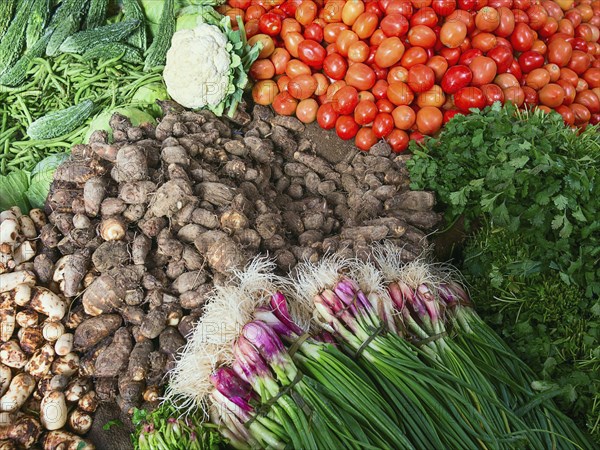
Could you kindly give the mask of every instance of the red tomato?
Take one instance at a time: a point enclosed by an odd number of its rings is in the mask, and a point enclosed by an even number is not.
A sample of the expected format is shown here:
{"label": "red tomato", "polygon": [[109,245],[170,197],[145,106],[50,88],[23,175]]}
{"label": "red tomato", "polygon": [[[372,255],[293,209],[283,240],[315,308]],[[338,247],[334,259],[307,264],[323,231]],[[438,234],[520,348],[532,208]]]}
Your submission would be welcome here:
{"label": "red tomato", "polygon": [[339,54],[335,53],[326,56],[323,62],[323,71],[326,75],[332,79],[336,80],[340,80],[344,78],[346,74],[348,68],[348,64],[345,58]]}
{"label": "red tomato", "polygon": [[550,76],[549,72],[544,69],[539,68],[533,70],[526,76],[525,81],[526,86],[531,88],[535,90],[539,90],[550,82]]}
{"label": "red tomato", "polygon": [[424,25],[428,27],[432,27],[436,25],[439,19],[437,15],[434,10],[430,7],[422,7],[411,17],[410,22],[412,28],[418,25]]}
{"label": "red tomato", "polygon": [[266,34],[270,36],[277,36],[281,32],[282,22],[280,17],[270,11],[259,18],[259,26],[260,32]]}
{"label": "red tomato", "polygon": [[470,108],[477,108],[482,109],[486,103],[486,99],[481,89],[474,87],[463,87],[454,94],[454,103],[457,108],[464,112],[468,112]]}
{"label": "red tomato", "polygon": [[401,41],[398,37],[390,37],[385,39],[377,49],[375,53],[374,62],[380,67],[385,68],[390,67],[397,63],[403,57],[405,48]]}
{"label": "red tomato", "polygon": [[513,56],[512,51],[508,48],[502,45],[498,45],[492,49],[488,53],[487,51],[487,56],[491,58],[496,62],[497,68],[498,73],[505,73],[511,65],[513,60]]}
{"label": "red tomato", "polygon": [[371,91],[376,99],[388,98],[387,97],[387,91],[388,85],[387,81],[383,80],[384,79],[379,79],[372,88]]}
{"label": "red tomato", "polygon": [[357,133],[355,139],[355,144],[357,148],[364,151],[368,151],[371,147],[377,143],[378,138],[370,127],[362,127]]}
{"label": "red tomato", "polygon": [[545,86],[538,92],[540,103],[549,107],[554,108],[562,104],[564,99],[565,93],[564,89],[559,85],[554,83],[550,83]]}
{"label": "red tomato", "polygon": [[407,84],[402,82],[397,82],[389,84],[388,89],[387,96],[390,101],[396,106],[405,105],[410,105],[414,99],[414,94]]}
{"label": "red tomato", "polygon": [[358,41],[349,46],[347,58],[352,62],[363,62],[367,60],[370,50],[368,45],[363,41]]}
{"label": "red tomato", "polygon": [[365,12],[375,13],[380,20],[383,17],[384,13],[382,9],[381,9],[376,1],[368,1],[365,8]]}
{"label": "red tomato", "polygon": [[357,105],[354,111],[354,120],[360,125],[367,125],[371,123],[375,118],[378,112],[378,108],[374,102],[369,100],[361,100]]}
{"label": "red tomato", "polygon": [[447,48],[443,48],[439,51],[440,55],[444,57],[448,62],[448,66],[453,66],[458,63],[461,53],[460,49],[458,48],[449,48],[445,47]]}
{"label": "red tomato", "polygon": [[377,15],[371,12],[365,12],[358,17],[352,26],[352,30],[357,34],[360,39],[366,39],[370,37],[373,33],[377,27],[379,23],[379,19]]}
{"label": "red tomato", "polygon": [[409,144],[409,138],[408,134],[404,131],[397,129],[395,129],[387,136],[386,141],[390,146],[395,153],[399,153],[407,149]]}
{"label": "red tomato", "polygon": [[318,43],[322,42],[324,37],[323,28],[316,23],[312,23],[306,27],[303,34],[305,39],[314,41]]}
{"label": "red tomato", "polygon": [[418,47],[412,47],[405,51],[400,61],[400,65],[408,69],[413,66],[417,64],[425,64],[429,58],[427,53],[424,48]]}
{"label": "red tomato", "polygon": [[573,103],[570,107],[574,115],[575,125],[580,126],[578,125],[583,125],[590,121],[591,117],[590,111],[583,105],[577,103]]}
{"label": "red tomato", "polygon": [[356,136],[359,129],[359,125],[355,122],[352,116],[346,115],[342,115],[337,118],[335,125],[337,135],[343,140],[347,140],[351,139]]}
{"label": "red tomato", "polygon": [[581,104],[585,106],[589,110],[591,114],[595,114],[600,113],[600,98],[591,90],[584,90],[576,94],[575,103]]}
{"label": "red tomato", "polygon": [[349,30],[344,30],[340,32],[340,33],[336,41],[336,45],[339,53],[343,56],[347,56],[348,51],[351,45],[355,43],[360,41],[358,36],[353,31]]}
{"label": "red tomato", "polygon": [[538,95],[536,90],[528,86],[523,86],[522,88],[524,95],[524,104],[530,107],[534,107],[538,105],[539,101]]}
{"label": "red tomato", "polygon": [[470,49],[462,53],[462,54],[459,60],[459,64],[468,66],[473,60],[475,58],[482,55],[483,54],[481,50],[475,49]]}
{"label": "red tomato", "polygon": [[373,122],[373,132],[378,138],[382,138],[388,135],[393,130],[394,126],[394,121],[392,115],[389,113],[382,113],[378,113]]}
{"label": "red tomato", "polygon": [[313,95],[317,87],[317,80],[311,75],[298,75],[290,80],[287,87],[287,90],[291,96],[297,99],[307,99]]}
{"label": "red tomato", "polygon": [[300,101],[296,109],[296,117],[302,122],[307,124],[315,121],[319,105],[315,99],[310,98]]}
{"label": "red tomato", "polygon": [[310,0],[303,0],[297,8],[295,13],[295,17],[298,22],[304,26],[308,26],[314,21],[317,16],[318,12],[318,7],[316,3]]}
{"label": "red tomato", "polygon": [[375,46],[377,46],[381,44],[385,39],[387,37],[383,31],[382,31],[379,27],[373,34],[369,40],[370,45]]}
{"label": "red tomato", "polygon": [[572,109],[567,106],[564,105],[560,105],[554,110],[558,113],[562,115],[563,120],[566,125],[570,126],[574,125],[575,121],[575,117],[573,113]]}
{"label": "red tomato", "polygon": [[275,97],[279,92],[277,84],[272,80],[263,80],[258,82],[253,86],[252,91],[252,96],[255,103],[262,105],[269,105],[273,103]]}
{"label": "red tomato", "polygon": [[444,92],[448,94],[454,94],[463,88],[469,85],[473,77],[473,74],[470,68],[464,65],[457,65],[449,68],[442,78],[441,85]]}
{"label": "red tomato", "polygon": [[526,51],[519,56],[518,61],[521,68],[522,72],[526,74],[530,72],[535,69],[540,68],[545,64],[544,56],[536,52],[532,51]]}
{"label": "red tomato", "polygon": [[245,10],[250,6],[251,2],[251,0],[228,0],[228,5],[234,8],[237,8]]}
{"label": "red tomato", "polygon": [[424,25],[416,25],[411,28],[408,33],[408,39],[411,46],[415,46],[422,47],[428,49],[434,47],[437,38],[435,33],[432,28]]}
{"label": "red tomato", "polygon": [[259,20],[266,12],[265,8],[261,6],[257,5],[252,5],[247,8],[247,9],[245,13],[244,19],[246,22],[252,20]]}
{"label": "red tomato", "polygon": [[311,71],[310,67],[301,61],[296,59],[291,59],[288,63],[285,70],[286,74],[291,78],[295,77],[295,76],[304,74],[306,75],[310,75]]}
{"label": "red tomato", "polygon": [[540,30],[546,23],[548,19],[548,14],[545,8],[542,5],[536,4],[525,10],[529,18],[529,23],[530,27],[534,30]]}
{"label": "red tomato", "polygon": [[333,105],[330,103],[325,103],[320,106],[317,112],[317,121],[319,125],[322,129],[328,130],[334,128],[339,115],[333,108]]}
{"label": "red tomato", "polygon": [[439,108],[431,106],[425,106],[418,111],[416,115],[416,122],[417,128],[419,132],[425,135],[431,135],[437,132],[441,128],[443,120],[443,115]]}
{"label": "red tomato", "polygon": [[392,112],[394,108],[394,104],[388,99],[380,99],[376,101],[376,105],[380,113],[390,113]]}
{"label": "red tomato", "polygon": [[412,128],[416,120],[416,114],[413,108],[406,105],[402,105],[395,108],[392,112],[392,116],[394,120],[395,127],[401,130],[408,130]]}
{"label": "red tomato", "polygon": [[523,23],[518,23],[515,27],[514,31],[510,37],[510,41],[515,51],[524,52],[528,50],[532,47],[535,38],[533,32],[533,31],[527,24]]}
{"label": "red tomato", "polygon": [[519,65],[517,60],[515,59],[514,58],[511,64],[506,73],[508,73],[513,75],[519,80],[523,79],[522,78],[522,73]]}
{"label": "red tomato", "polygon": [[409,139],[419,144],[423,142],[424,140],[424,135],[417,131],[414,131],[410,133]]}
{"label": "red tomato", "polygon": [[495,30],[494,32],[497,36],[506,38],[512,34],[514,30],[515,26],[515,17],[512,11],[507,7],[502,7],[498,8],[498,12],[500,20],[499,26]]}
{"label": "red tomato", "polygon": [[328,23],[324,28],[324,39],[326,43],[331,44],[336,42],[341,32],[345,30],[348,30],[348,26],[342,23]]}
{"label": "red tomato", "polygon": [[385,15],[398,14],[404,15],[408,19],[412,18],[413,12],[413,6],[411,2],[407,0],[391,0],[385,9],[384,7]]}
{"label": "red tomato", "polygon": [[496,64],[493,59],[483,56],[477,56],[470,62],[469,67],[473,75],[471,83],[474,86],[479,86],[490,83],[494,80],[497,70]]}
{"label": "red tomato", "polygon": [[571,58],[573,52],[571,44],[562,38],[556,38],[549,42],[548,47],[548,62],[556,64],[560,67],[566,66],[569,62]]}
{"label": "red tomato", "polygon": [[583,75],[588,69],[591,65],[591,56],[587,53],[585,53],[579,50],[573,50],[570,61],[568,65],[569,68],[579,75]]}
{"label": "red tomato", "polygon": [[294,17],[298,6],[301,2],[293,1],[285,1],[285,2],[281,4],[280,8],[288,18],[293,17]]}
{"label": "red tomato", "polygon": [[323,66],[323,63],[326,56],[326,51],[320,44],[315,41],[308,39],[306,39],[299,43],[298,48],[298,55],[300,60],[311,67],[319,69]]}
{"label": "red tomato", "polygon": [[503,91],[505,99],[505,102],[512,102],[515,106],[520,107],[524,104],[525,94],[523,90],[520,86],[514,86],[508,88]]}
{"label": "red tomato", "polygon": [[336,112],[342,115],[347,115],[352,114],[358,103],[358,91],[354,87],[350,86],[345,86],[340,89],[333,95],[332,102],[333,107]]}
{"label": "red tomato", "polygon": [[298,103],[296,99],[291,96],[288,92],[281,92],[274,97],[272,106],[274,110],[277,114],[290,116],[294,114]]}
{"label": "red tomato", "polygon": [[449,48],[456,48],[460,46],[464,41],[467,35],[468,30],[466,25],[461,21],[456,20],[452,21],[448,21],[443,24],[440,31],[440,40],[442,44]]}
{"label": "red tomato", "polygon": [[409,23],[405,16],[398,14],[389,14],[382,19],[380,23],[380,28],[386,36],[391,37],[400,37],[405,35],[408,31],[409,27]]}
{"label": "red tomato", "polygon": [[376,77],[375,73],[371,68],[366,65],[362,63],[355,63],[349,67],[346,73],[345,80],[348,85],[356,87],[359,90],[367,90],[372,88],[376,81]]}
{"label": "red tomato", "polygon": [[408,70],[401,66],[395,66],[390,68],[387,79],[389,85],[390,84],[396,82],[407,82]]}
{"label": "red tomato", "polygon": [[456,109],[452,109],[454,110],[448,110],[444,112],[443,120],[443,124],[444,124],[448,123],[451,119],[457,115],[461,115],[465,114]]}
{"label": "red tomato", "polygon": [[496,102],[504,103],[504,94],[501,88],[495,84],[486,84],[480,87],[486,99],[486,105],[489,106]]}
{"label": "red tomato", "polygon": [[444,57],[437,55],[429,59],[426,65],[434,71],[436,84],[440,82],[443,76],[448,70],[448,63]]}
{"label": "red tomato", "polygon": [[249,76],[255,80],[263,80],[272,79],[275,74],[275,69],[273,63],[268,59],[257,59],[251,66],[249,70]]}
{"label": "red tomato", "polygon": [[435,75],[432,69],[422,64],[416,64],[409,69],[407,79],[407,83],[411,90],[418,93],[427,91],[432,88],[435,83]]}
{"label": "red tomato", "polygon": [[500,23],[500,16],[498,12],[495,8],[487,6],[483,8],[478,11],[475,18],[476,28],[484,32],[491,32],[495,31],[498,27]]}
{"label": "red tomato", "polygon": [[455,11],[457,7],[456,0],[433,0],[431,6],[434,11],[438,16],[443,17],[449,16],[451,13]]}
{"label": "red tomato", "polygon": [[494,48],[497,44],[497,37],[491,33],[483,32],[472,37],[471,44],[473,48],[480,50],[485,53]]}

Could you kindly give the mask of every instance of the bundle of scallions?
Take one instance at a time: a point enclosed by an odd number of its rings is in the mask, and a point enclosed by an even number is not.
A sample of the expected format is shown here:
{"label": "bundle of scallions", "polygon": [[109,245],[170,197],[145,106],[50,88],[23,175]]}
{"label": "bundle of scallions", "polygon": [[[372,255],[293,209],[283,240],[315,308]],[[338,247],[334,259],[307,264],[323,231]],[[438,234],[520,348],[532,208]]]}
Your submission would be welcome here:
{"label": "bundle of scallions", "polygon": [[275,277],[273,264],[265,259],[257,259],[227,286],[217,287],[171,375],[165,403],[179,409],[182,413],[213,422],[229,446],[238,449],[489,449],[593,449],[586,436],[552,404],[552,392],[537,392],[532,389],[533,374],[479,318],[453,272],[421,259],[404,264],[402,250],[386,244],[373,248],[373,258],[365,263],[329,255],[316,264],[301,264],[290,278]]}

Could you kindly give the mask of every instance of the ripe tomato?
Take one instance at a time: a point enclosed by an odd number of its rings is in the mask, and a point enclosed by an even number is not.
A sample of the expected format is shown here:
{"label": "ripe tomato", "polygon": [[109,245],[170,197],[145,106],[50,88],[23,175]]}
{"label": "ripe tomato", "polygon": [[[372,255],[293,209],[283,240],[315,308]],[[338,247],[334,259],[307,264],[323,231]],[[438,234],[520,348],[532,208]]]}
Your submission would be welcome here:
{"label": "ripe tomato", "polygon": [[497,44],[497,38],[494,34],[486,32],[482,32],[472,37],[471,42],[471,46],[476,49],[480,50],[485,53],[494,48]]}
{"label": "ripe tomato", "polygon": [[418,93],[427,91],[432,88],[435,83],[435,75],[432,69],[423,64],[416,64],[409,69],[407,79],[407,83],[411,90]]}
{"label": "ripe tomato", "polygon": [[417,98],[416,102],[417,106],[421,107],[430,106],[441,108],[446,102],[446,98],[444,93],[440,86],[434,85],[430,90],[420,93]]}
{"label": "ripe tomato", "polygon": [[373,122],[373,129],[374,133],[378,138],[382,138],[388,135],[393,130],[394,126],[394,121],[392,115],[389,113],[379,112]]}
{"label": "ripe tomato", "polygon": [[[371,147],[377,143],[378,138],[373,131],[372,128],[366,127],[362,127],[357,133],[355,139],[355,144],[357,148],[364,151],[368,151]],[[347,3],[351,3],[351,1]]]}
{"label": "ripe tomato", "polygon": [[395,82],[407,82],[408,70],[401,66],[395,66],[389,69],[387,78],[388,84]]}
{"label": "ripe tomato", "polygon": [[326,51],[320,44],[315,41],[308,39],[306,39],[299,43],[298,48],[298,55],[301,61],[302,61],[311,67],[319,69],[323,66],[323,63],[326,56]]}
{"label": "ripe tomato", "polygon": [[273,63],[268,59],[257,59],[251,66],[249,70],[249,76],[255,80],[263,80],[272,79],[275,74],[275,69]]}
{"label": "ripe tomato", "polygon": [[281,92],[274,97],[272,106],[274,110],[277,114],[290,116],[294,114],[298,103],[296,99],[291,96],[288,92]]}
{"label": "ripe tomato", "polygon": [[473,77],[471,83],[474,86],[480,86],[486,84],[491,83],[495,77],[497,72],[496,64],[493,59],[485,56],[478,56],[473,59],[469,65],[469,67],[473,73]]}
{"label": "ripe tomato", "polygon": [[427,53],[424,48],[418,47],[412,47],[405,51],[400,61],[400,65],[408,69],[413,66],[417,64],[425,64],[429,58]]}
{"label": "ripe tomato", "polygon": [[382,79],[381,80],[377,80],[375,84],[372,88],[371,91],[376,99],[388,98],[387,97],[387,91],[388,85],[387,81],[386,81]]}
{"label": "ripe tomato", "polygon": [[483,54],[481,50],[475,49],[470,49],[463,52],[459,60],[459,64],[468,66],[473,60],[475,58],[482,55]]}
{"label": "ripe tomato", "polygon": [[354,111],[354,120],[360,125],[367,125],[371,123],[375,118],[378,112],[378,108],[374,102],[369,100],[361,100],[357,105]]}
{"label": "ripe tomato", "polygon": [[492,32],[496,30],[500,24],[500,15],[496,9],[488,6],[489,7],[484,7],[477,12],[475,19],[475,24],[478,29],[484,32]]}
{"label": "ripe tomato", "polygon": [[486,84],[480,87],[486,99],[486,105],[489,106],[496,102],[504,103],[504,96],[503,92],[501,88],[495,84]]}
{"label": "ripe tomato", "polygon": [[575,125],[579,126],[584,125],[589,122],[591,118],[591,114],[589,110],[583,105],[577,103],[573,103],[570,107],[574,115]]}
{"label": "ripe tomato", "polygon": [[309,75],[312,73],[310,67],[301,61],[296,59],[293,59],[289,61],[285,70],[286,75],[287,75],[291,78],[295,77],[295,76],[304,74]]}
{"label": "ripe tomato", "polygon": [[567,106],[563,105],[560,105],[554,110],[561,115],[565,124],[566,125],[570,126],[574,125],[575,121],[575,117],[573,113],[572,109]]}
{"label": "ripe tomato", "polygon": [[591,56],[586,52],[578,50],[573,50],[570,61],[568,64],[569,68],[579,75],[583,75],[588,69],[591,65]]}
{"label": "ripe tomato", "polygon": [[390,146],[395,153],[399,153],[407,149],[409,144],[410,138],[406,132],[398,129],[395,129],[387,136],[386,141]]}
{"label": "ripe tomato", "polygon": [[539,68],[543,66],[545,61],[544,56],[534,51],[526,51],[521,54],[518,59],[519,64],[523,73],[527,74],[533,70]]}
{"label": "ripe tomato", "polygon": [[589,110],[591,114],[595,114],[600,113],[600,99],[593,91],[588,89],[577,93],[575,100],[575,103],[583,105]]}
{"label": "ripe tomato", "polygon": [[374,62],[380,67],[385,68],[390,67],[397,63],[403,57],[405,48],[401,41],[398,37],[388,37],[380,44],[375,53],[375,57]]}
{"label": "ripe tomato", "polygon": [[431,57],[427,63],[427,66],[431,68],[434,71],[436,84],[440,82],[443,76],[448,70],[448,63],[446,59],[439,55],[434,55],[436,56]]}
{"label": "ripe tomato", "polygon": [[333,105],[330,103],[323,103],[319,108],[317,112],[317,121],[319,125],[322,129],[328,130],[334,128],[339,115],[333,108]]}
{"label": "ripe tomato", "polygon": [[322,42],[324,35],[322,27],[316,23],[312,23],[306,27],[303,34],[306,40],[310,39],[318,43]]}
{"label": "ripe tomato", "polygon": [[299,75],[291,79],[288,84],[287,90],[291,96],[295,98],[300,100],[309,98],[313,95],[317,87],[317,80],[311,75]]}
{"label": "ripe tomato", "polygon": [[401,105],[396,107],[392,112],[392,116],[394,120],[395,127],[401,130],[408,130],[412,128],[416,120],[416,114],[413,108],[409,106],[405,105]]}
{"label": "ripe tomato", "polygon": [[272,80],[263,80],[258,82],[253,86],[252,91],[252,95],[253,99],[256,104],[265,105],[269,105],[273,103],[275,97],[279,92],[277,84]]}
{"label": "ripe tomato", "polygon": [[529,18],[529,24],[532,29],[537,31],[544,27],[548,19],[548,14],[546,10],[543,6],[539,4],[534,4],[525,11]]}
{"label": "ripe tomato", "polygon": [[400,37],[405,35],[408,31],[409,27],[409,23],[405,16],[398,14],[389,14],[382,19],[380,23],[380,28],[386,36],[391,37]]}
{"label": "ripe tomato", "polygon": [[352,113],[356,107],[358,103],[358,92],[355,87],[349,86],[345,86],[340,89],[333,95],[332,100],[332,106],[336,112],[342,115],[348,115]]}
{"label": "ripe tomato", "polygon": [[352,62],[363,62],[367,60],[370,50],[368,45],[363,41],[359,41],[354,43],[349,47],[348,52],[348,59]]}
{"label": "ripe tomato", "polygon": [[457,91],[454,95],[454,103],[457,108],[464,112],[468,112],[470,108],[475,108],[482,109],[486,103],[486,99],[481,89],[474,87],[463,87]]}
{"label": "ripe tomato", "polygon": [[379,18],[375,13],[369,12],[364,12],[357,18],[352,27],[352,30],[357,34],[360,39],[366,39],[370,37],[373,33],[377,27],[379,23]]}
{"label": "ripe tomato", "polygon": [[524,95],[524,103],[526,106],[533,107],[537,106],[539,102],[539,98],[536,90],[528,86],[523,86],[522,88]]}
{"label": "ripe tomato", "polygon": [[442,78],[441,85],[444,92],[448,94],[454,94],[463,88],[469,85],[473,77],[473,74],[470,68],[464,65],[457,65],[449,68]]}
{"label": "ripe tomato", "polygon": [[516,86],[507,88],[503,91],[505,99],[505,102],[512,102],[515,106],[520,107],[523,105],[525,98],[525,94],[523,90],[520,86]]}
{"label": "ripe tomato", "polygon": [[421,7],[410,19],[410,23],[411,27],[415,27],[418,25],[424,25],[428,27],[432,27],[436,25],[439,19],[437,15],[434,10],[430,7]]}
{"label": "ripe tomato", "polygon": [[367,90],[372,88],[376,81],[376,77],[375,73],[371,68],[366,65],[362,63],[355,63],[349,67],[346,73],[345,80],[348,85],[356,87],[359,90]]}
{"label": "ripe tomato", "polygon": [[550,82],[550,74],[544,69],[539,68],[533,70],[526,76],[525,81],[525,85],[535,90],[538,90],[542,88]]}
{"label": "ripe tomato", "polygon": [[547,53],[548,62],[556,64],[560,67],[566,66],[569,62],[571,58],[573,52],[571,44],[562,38],[556,38],[549,42],[548,47],[548,55]]}
{"label": "ripe tomato", "polygon": [[533,42],[535,38],[533,31],[527,24],[523,23],[518,23],[515,27],[514,31],[510,37],[510,41],[515,51],[524,52],[531,49]]}
{"label": "ripe tomato", "polygon": [[351,138],[355,137],[359,129],[359,125],[355,122],[352,116],[346,115],[342,115],[337,118],[336,124],[335,122],[336,133],[341,139],[346,140],[353,139]]}
{"label": "ripe tomato", "polygon": [[430,106],[425,106],[418,111],[416,115],[416,122],[417,128],[419,132],[425,135],[431,135],[436,133],[441,128],[443,120],[443,115],[439,108],[434,107]]}
{"label": "ripe tomato", "polygon": [[295,18],[301,25],[306,26],[310,25],[314,21],[317,16],[318,12],[318,7],[316,3],[310,0],[303,0],[297,8],[295,14]]}
{"label": "ripe tomato", "polygon": [[551,108],[555,108],[563,103],[564,99],[565,93],[564,89],[559,85],[554,83],[550,83],[545,86],[538,92],[540,103],[547,106]]}
{"label": "ripe tomato", "polygon": [[456,10],[457,5],[455,0],[433,0],[431,6],[434,11],[438,16],[443,17],[449,16],[453,12]]}
{"label": "ripe tomato", "polygon": [[273,64],[275,70],[275,74],[278,75],[285,73],[285,70],[291,58],[289,53],[286,49],[282,48],[276,48],[274,52],[271,54],[270,59]]}
{"label": "ripe tomato", "polygon": [[408,37],[409,43],[413,46],[422,47],[426,49],[433,48],[436,42],[437,38],[435,33],[432,28],[425,25],[416,25],[411,28],[408,33]]}
{"label": "ripe tomato", "polygon": [[448,21],[443,24],[440,31],[440,40],[442,44],[449,48],[456,48],[460,46],[464,41],[467,35],[467,25],[461,21],[455,20],[457,21]]}
{"label": "ripe tomato", "polygon": [[390,113],[392,112],[394,108],[394,104],[388,99],[380,99],[376,101],[376,105],[380,113]]}
{"label": "ripe tomato", "polygon": [[439,51],[440,55],[444,57],[448,62],[448,66],[452,66],[458,63],[461,54],[461,50],[458,48],[452,48],[444,47]]}
{"label": "ripe tomato", "polygon": [[270,36],[277,36],[281,32],[282,22],[281,18],[275,14],[271,12],[262,15],[259,19],[259,28],[260,32],[266,34]]}
{"label": "ripe tomato", "polygon": [[513,55],[511,50],[505,46],[499,45],[487,52],[487,56],[491,58],[496,62],[497,68],[498,73],[505,73],[508,69],[512,63],[513,59]]}
{"label": "ripe tomato", "polygon": [[498,8],[498,12],[500,20],[499,25],[494,31],[497,36],[506,38],[512,34],[514,30],[515,26],[515,17],[512,11],[507,7],[503,6]]}
{"label": "ripe tomato", "polygon": [[464,113],[456,109],[451,109],[453,110],[448,110],[444,112],[443,119],[443,124],[445,124],[449,122],[453,117],[460,114],[461,115],[465,114]]}
{"label": "ripe tomato", "polygon": [[348,26],[342,23],[328,23],[324,28],[324,39],[326,43],[331,44],[336,42],[338,38],[342,31],[349,29]]}
{"label": "ripe tomato", "polygon": [[326,75],[332,79],[336,80],[340,80],[344,78],[346,74],[348,68],[348,64],[345,58],[338,54],[334,53],[325,57],[323,64],[323,70]]}
{"label": "ripe tomato", "polygon": [[394,83],[390,83],[388,87],[387,97],[393,104],[397,106],[402,105],[410,105],[414,99],[414,94],[410,88],[406,83],[402,82],[396,82]]}
{"label": "ripe tomato", "polygon": [[311,98],[300,101],[296,109],[296,117],[302,122],[307,124],[315,121],[317,113],[319,107],[317,101],[314,99]]}

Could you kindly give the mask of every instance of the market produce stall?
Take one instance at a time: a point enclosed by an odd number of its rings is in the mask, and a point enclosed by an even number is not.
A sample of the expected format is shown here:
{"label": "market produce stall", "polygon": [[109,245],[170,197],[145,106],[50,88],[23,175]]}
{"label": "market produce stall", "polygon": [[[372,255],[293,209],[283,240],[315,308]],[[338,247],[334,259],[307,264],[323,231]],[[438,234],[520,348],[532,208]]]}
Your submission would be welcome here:
{"label": "market produce stall", "polygon": [[600,5],[598,1],[460,0],[213,1],[209,0],[6,0],[0,10],[0,449],[328,449],[351,448],[412,449],[591,449],[600,443],[598,211],[600,154]]}

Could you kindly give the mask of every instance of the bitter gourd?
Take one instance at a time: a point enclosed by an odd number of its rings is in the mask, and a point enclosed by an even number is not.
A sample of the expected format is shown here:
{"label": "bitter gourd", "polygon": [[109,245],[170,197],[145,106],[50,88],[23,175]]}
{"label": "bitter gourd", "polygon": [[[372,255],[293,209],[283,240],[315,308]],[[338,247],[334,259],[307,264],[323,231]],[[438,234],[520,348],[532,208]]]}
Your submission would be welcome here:
{"label": "bitter gourd", "polygon": [[121,41],[132,33],[140,24],[139,20],[132,19],[121,22],[117,22],[90,30],[86,30],[78,32],[68,37],[62,44],[59,49],[63,53],[82,53],[93,46],[97,44]]}
{"label": "bitter gourd", "polygon": [[27,134],[31,139],[36,140],[50,139],[67,134],[73,131],[83,124],[89,117],[93,111],[95,106],[91,100],[85,100],[75,105],[62,110],[52,112],[35,120],[27,129]]}
{"label": "bitter gourd", "polygon": [[113,42],[109,43],[102,43],[92,47],[83,54],[83,60],[108,59],[116,58],[123,54],[122,61],[134,64],[139,64],[143,63],[143,57],[141,51],[134,47],[120,42]]}
{"label": "bitter gourd", "polygon": [[144,70],[148,71],[157,66],[165,64],[167,52],[170,46],[171,40],[175,31],[176,23],[174,11],[174,0],[165,0],[159,23],[159,27],[151,45],[148,50],[145,61]]}

